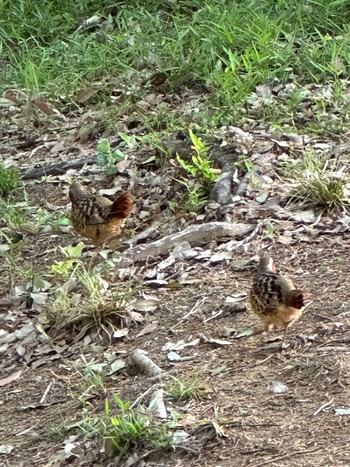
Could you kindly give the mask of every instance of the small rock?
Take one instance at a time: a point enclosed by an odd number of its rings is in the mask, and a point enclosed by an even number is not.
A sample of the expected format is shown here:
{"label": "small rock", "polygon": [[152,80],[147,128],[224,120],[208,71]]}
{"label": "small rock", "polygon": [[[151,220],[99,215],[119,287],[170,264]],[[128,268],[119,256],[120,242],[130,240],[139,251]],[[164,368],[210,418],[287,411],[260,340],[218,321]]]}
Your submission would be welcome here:
{"label": "small rock", "polygon": [[232,314],[240,313],[248,311],[247,310],[247,306],[245,303],[241,302],[238,302],[234,303],[226,303],[225,306],[225,311],[227,311]]}
{"label": "small rock", "polygon": [[276,394],[280,394],[288,392],[288,388],[284,383],[280,382],[271,382],[268,387],[268,391],[273,393]]}

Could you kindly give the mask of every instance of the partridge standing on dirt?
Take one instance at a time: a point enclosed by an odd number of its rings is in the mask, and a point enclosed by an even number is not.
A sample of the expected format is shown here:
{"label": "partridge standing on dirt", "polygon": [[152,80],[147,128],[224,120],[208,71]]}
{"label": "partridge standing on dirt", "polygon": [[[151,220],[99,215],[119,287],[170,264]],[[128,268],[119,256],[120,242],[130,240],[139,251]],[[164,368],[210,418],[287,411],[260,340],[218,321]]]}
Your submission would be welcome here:
{"label": "partridge standing on dirt", "polygon": [[113,201],[109,200],[107,197],[94,195],[90,194],[81,184],[74,182],[70,187],[69,192],[69,196],[71,203],[71,217],[72,223],[76,231],[82,235],[90,239],[97,244],[101,244],[114,238],[120,235],[125,219],[130,215],[133,204],[133,198],[131,194],[126,192],[118,197]]}
{"label": "partridge standing on dirt", "polygon": [[288,278],[275,272],[275,267],[272,258],[266,255],[261,255],[256,278],[253,283],[250,293],[250,303],[255,314],[261,319],[264,324],[265,330],[269,330],[275,326],[284,328],[284,333],[281,345],[281,349],[283,349],[288,327],[300,318],[302,311],[305,306],[305,292],[299,289],[296,289],[292,281]]}

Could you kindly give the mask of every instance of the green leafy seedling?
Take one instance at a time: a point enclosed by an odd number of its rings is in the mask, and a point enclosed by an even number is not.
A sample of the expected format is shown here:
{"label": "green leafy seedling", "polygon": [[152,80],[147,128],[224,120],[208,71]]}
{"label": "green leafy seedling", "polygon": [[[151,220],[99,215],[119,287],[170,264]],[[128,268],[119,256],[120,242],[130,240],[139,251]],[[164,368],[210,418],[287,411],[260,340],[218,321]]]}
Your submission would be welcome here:
{"label": "green leafy seedling", "polygon": [[116,166],[117,163],[124,160],[125,156],[123,152],[118,149],[112,149],[108,140],[104,139],[98,144],[97,149],[98,154],[96,158],[96,164],[100,167],[106,170],[107,175],[113,175],[119,172]]}
{"label": "green leafy seedling", "polygon": [[67,277],[72,269],[77,265],[80,261],[85,244],[81,242],[75,246],[68,246],[64,248],[59,245],[60,252],[67,258],[61,261],[56,261],[51,267],[51,272],[56,275],[59,275],[63,277]]}
{"label": "green leafy seedling", "polygon": [[189,192],[190,202],[189,208],[196,211],[201,209],[206,203],[210,193],[211,188],[217,179],[218,175],[218,171],[212,167],[212,162],[209,157],[207,145],[202,141],[190,130],[189,131],[190,136],[195,152],[191,162],[186,161],[177,154],[177,160],[180,165],[190,176],[190,180],[184,178],[176,180],[185,186]]}

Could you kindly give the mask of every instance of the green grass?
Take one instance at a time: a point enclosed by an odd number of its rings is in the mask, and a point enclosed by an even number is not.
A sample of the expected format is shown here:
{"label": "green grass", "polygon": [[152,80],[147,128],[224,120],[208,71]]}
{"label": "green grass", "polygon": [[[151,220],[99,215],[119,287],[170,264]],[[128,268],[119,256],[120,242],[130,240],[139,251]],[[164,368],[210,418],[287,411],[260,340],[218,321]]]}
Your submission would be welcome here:
{"label": "green grass", "polygon": [[5,221],[8,226],[14,229],[18,228],[22,224],[28,219],[26,210],[24,208],[23,203],[16,204],[12,203],[3,201],[5,200],[0,199],[0,214],[1,218]]}
{"label": "green grass", "polygon": [[[147,86],[140,86],[143,78],[157,71],[167,74],[165,89],[178,89],[189,87],[202,90],[213,104],[222,107],[218,112],[223,120],[222,109],[226,108],[226,119],[245,118],[249,112],[243,105],[258,85],[295,82],[299,85],[310,83],[336,83],[339,76],[348,76],[350,69],[350,12],[346,1],[311,0],[300,2],[296,0],[258,1],[180,0],[176,2],[144,1],[121,1],[116,5],[107,1],[50,2],[46,1],[23,0],[14,4],[4,0],[0,6],[0,17],[7,19],[0,23],[0,43],[3,59],[8,66],[3,68],[1,82],[4,87],[16,86],[31,94],[46,94],[74,99],[75,90],[103,77],[113,76],[128,86],[128,99],[140,99],[147,91]],[[99,14],[102,20],[96,24],[84,25],[82,21]],[[298,104],[298,97],[293,97],[289,103],[291,115]],[[278,102],[273,107],[266,105],[267,116],[278,107]],[[315,131],[320,129],[317,121]]]}

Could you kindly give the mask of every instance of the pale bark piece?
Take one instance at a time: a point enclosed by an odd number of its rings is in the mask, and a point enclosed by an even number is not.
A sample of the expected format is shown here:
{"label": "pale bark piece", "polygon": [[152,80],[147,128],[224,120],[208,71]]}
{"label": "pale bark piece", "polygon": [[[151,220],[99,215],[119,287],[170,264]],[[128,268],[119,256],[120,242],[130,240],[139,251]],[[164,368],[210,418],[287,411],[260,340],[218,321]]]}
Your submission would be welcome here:
{"label": "pale bark piece", "polygon": [[168,415],[167,416],[167,412],[164,400],[164,390],[162,389],[158,389],[158,390],[154,392],[151,401],[149,405],[149,410],[158,418],[162,419],[166,419]]}
{"label": "pale bark piece", "polygon": [[139,349],[135,349],[135,350],[131,352],[130,357],[132,363],[144,373],[151,376],[155,376],[160,374],[163,370],[157,365],[147,356],[143,350]]}

